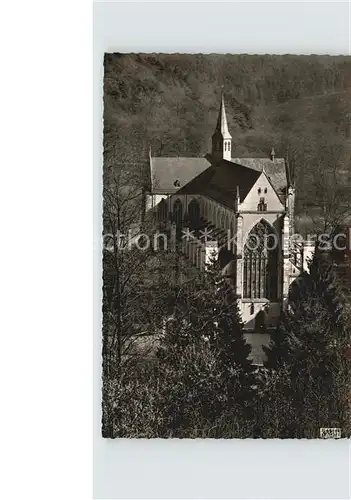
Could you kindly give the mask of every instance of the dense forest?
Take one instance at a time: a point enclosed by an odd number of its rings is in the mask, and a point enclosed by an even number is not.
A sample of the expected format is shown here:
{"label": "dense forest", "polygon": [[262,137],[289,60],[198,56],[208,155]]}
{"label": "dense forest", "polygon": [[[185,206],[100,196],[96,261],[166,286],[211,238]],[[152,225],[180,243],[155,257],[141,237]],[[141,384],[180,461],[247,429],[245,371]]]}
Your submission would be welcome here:
{"label": "dense forest", "polygon": [[221,92],[224,92],[230,130],[233,137],[233,156],[268,156],[273,145],[277,155],[288,159],[297,187],[298,212],[307,212],[318,188],[320,172],[334,171],[334,181],[350,187],[351,117],[351,58],[346,56],[243,55],[161,54],[116,54],[105,54],[104,69],[104,152],[105,166],[132,155],[135,162],[146,161],[149,146],[155,156],[201,156],[209,152],[210,140],[216,122]]}

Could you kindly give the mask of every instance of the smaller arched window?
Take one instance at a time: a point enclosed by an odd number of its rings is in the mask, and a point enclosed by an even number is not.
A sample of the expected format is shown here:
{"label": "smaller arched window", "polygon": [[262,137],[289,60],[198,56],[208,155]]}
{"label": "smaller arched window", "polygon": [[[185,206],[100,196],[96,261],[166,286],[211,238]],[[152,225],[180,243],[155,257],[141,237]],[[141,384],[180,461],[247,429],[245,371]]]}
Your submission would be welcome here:
{"label": "smaller arched window", "polygon": [[222,213],[220,216],[220,229],[225,230],[225,215]]}
{"label": "smaller arched window", "polygon": [[265,199],[266,198],[262,197],[261,196],[260,201],[257,207],[257,211],[262,212],[267,210],[267,205],[265,201]]}
{"label": "smaller arched window", "polygon": [[197,229],[200,224],[200,206],[199,202],[195,199],[194,199],[189,203],[188,208],[188,213],[189,219],[191,226],[193,229]]}
{"label": "smaller arched window", "polygon": [[261,188],[258,188],[258,193],[260,196],[261,192]]}
{"label": "smaller arched window", "polygon": [[181,199],[177,199],[174,204],[173,209],[174,220],[176,224],[177,227],[181,227],[182,226],[183,218],[183,211],[182,202],[179,200]]}
{"label": "smaller arched window", "polygon": [[225,152],[227,149],[227,144],[225,141],[224,146]]}
{"label": "smaller arched window", "polygon": [[230,151],[230,146],[231,146],[230,142],[228,142],[228,151]]}
{"label": "smaller arched window", "polygon": [[167,212],[168,208],[165,199],[162,199],[159,204],[158,207],[158,220],[161,222],[165,221],[167,218]]}
{"label": "smaller arched window", "polygon": [[268,187],[264,188],[264,193],[267,194],[267,188]]}

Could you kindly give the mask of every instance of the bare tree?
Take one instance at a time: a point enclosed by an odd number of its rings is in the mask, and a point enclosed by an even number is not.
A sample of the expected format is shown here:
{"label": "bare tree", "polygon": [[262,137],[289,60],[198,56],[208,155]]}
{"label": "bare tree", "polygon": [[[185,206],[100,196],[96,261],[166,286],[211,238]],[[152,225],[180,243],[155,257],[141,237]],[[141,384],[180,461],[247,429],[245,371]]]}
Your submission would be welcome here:
{"label": "bare tree", "polygon": [[320,161],[317,166],[316,172],[314,178],[315,199],[314,204],[318,211],[314,217],[315,226],[324,232],[328,231],[333,232],[339,226],[346,223],[351,218],[351,202],[350,163],[345,165],[342,170],[336,161],[330,160],[329,168],[325,168],[324,162]]}
{"label": "bare tree", "polygon": [[332,145],[328,144],[320,146],[318,157],[317,155],[306,159],[307,162],[313,162],[314,168],[309,170],[313,173],[308,180],[306,180],[305,194],[301,202],[303,210],[307,216],[309,216],[313,224],[313,230],[319,233],[333,233],[336,228],[348,222],[351,217],[351,165],[349,152],[343,147],[337,144]]}
{"label": "bare tree", "polygon": [[104,278],[103,300],[104,324],[104,364],[105,374],[112,375],[120,366],[125,342],[133,333],[133,325],[132,310],[138,306],[138,286],[140,282],[140,275],[151,253],[150,248],[143,245],[141,231],[146,230],[143,209],[143,193],[140,174],[133,164],[128,163],[121,166],[107,170],[104,180],[104,205],[103,209],[104,223],[104,256],[103,260]]}
{"label": "bare tree", "polygon": [[149,338],[151,347],[153,336],[161,331],[164,318],[172,312],[172,297],[175,293],[179,255],[171,251],[167,231],[158,239],[156,222],[153,211],[145,212],[144,174],[139,164],[127,162],[117,168],[110,168],[105,175],[104,184],[104,248],[103,267],[104,275],[103,284],[103,324],[104,340],[103,344],[104,374],[110,377],[117,376],[120,370],[122,360],[126,363],[132,355],[136,343],[142,338]]}

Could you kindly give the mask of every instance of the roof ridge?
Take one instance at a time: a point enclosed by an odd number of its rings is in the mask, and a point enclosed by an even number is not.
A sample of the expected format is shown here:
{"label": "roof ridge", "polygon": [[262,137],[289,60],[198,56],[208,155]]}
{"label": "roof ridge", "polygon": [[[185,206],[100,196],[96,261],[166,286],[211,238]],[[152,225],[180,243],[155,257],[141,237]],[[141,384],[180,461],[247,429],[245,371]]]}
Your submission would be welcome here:
{"label": "roof ridge", "polygon": [[238,156],[234,157],[230,160],[237,159],[254,160],[265,160],[273,163],[278,160],[285,160],[285,158],[283,157],[275,157],[274,162],[268,157],[255,157],[241,156]]}
{"label": "roof ridge", "polygon": [[155,159],[192,159],[207,160],[206,156],[168,156],[153,156],[150,158]]}

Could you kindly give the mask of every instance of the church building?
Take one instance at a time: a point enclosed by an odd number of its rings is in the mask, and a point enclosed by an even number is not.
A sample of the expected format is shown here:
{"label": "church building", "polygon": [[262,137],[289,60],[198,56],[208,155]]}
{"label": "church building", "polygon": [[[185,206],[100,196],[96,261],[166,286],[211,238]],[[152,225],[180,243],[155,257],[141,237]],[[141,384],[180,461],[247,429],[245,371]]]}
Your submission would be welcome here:
{"label": "church building", "polygon": [[151,152],[149,159],[149,184],[146,196],[146,208],[153,211],[160,227],[174,230],[181,250],[197,268],[204,269],[211,252],[216,252],[224,274],[231,279],[235,287],[247,337],[260,364],[260,347],[269,343],[269,331],[275,327],[286,302],[290,285],[304,268],[303,247],[292,247],[290,238],[294,231],[294,210],[295,190],[291,184],[287,162],[282,158],[276,158],[273,147],[269,156],[265,158],[235,157],[235,144],[229,131],[224,100],[222,95],[218,117],[212,139],[212,149],[205,157],[152,157]]}

